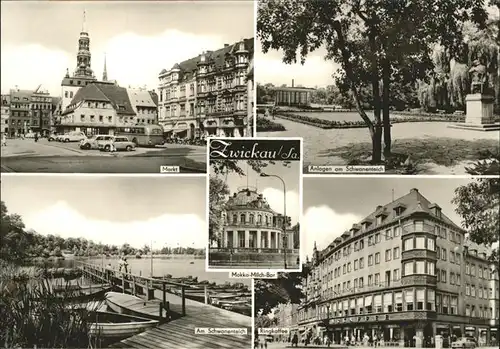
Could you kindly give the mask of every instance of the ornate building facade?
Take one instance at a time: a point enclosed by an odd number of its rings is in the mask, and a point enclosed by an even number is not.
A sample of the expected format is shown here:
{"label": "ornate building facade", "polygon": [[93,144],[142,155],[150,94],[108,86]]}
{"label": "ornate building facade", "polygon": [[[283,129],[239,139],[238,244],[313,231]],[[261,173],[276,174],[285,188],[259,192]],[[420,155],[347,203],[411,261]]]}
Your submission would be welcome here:
{"label": "ornate building facade", "polygon": [[362,221],[354,224],[351,229],[335,239],[326,249],[319,251],[315,247],[307,278],[303,281],[306,298],[299,308],[299,331],[321,337],[328,336],[336,343],[341,343],[346,336],[351,340],[361,343],[368,338],[375,338],[401,346],[412,347],[431,346],[436,335],[442,335],[447,346],[452,337],[474,336],[480,345],[498,344],[498,268],[490,264],[487,258],[488,251],[467,241],[466,232],[454,223],[443,213],[438,205],[430,202],[415,189],[408,194],[384,206],[379,206]]}
{"label": "ornate building facade", "polygon": [[1,95],[1,123],[0,132],[1,134],[6,136],[10,136],[9,129],[10,106],[10,95]]}
{"label": "ornate building facade", "polygon": [[311,102],[311,93],[315,90],[311,88],[299,87],[294,87],[294,80],[292,80],[292,87],[278,87],[274,88],[275,92],[275,106],[284,106],[305,107],[310,106]]}
{"label": "ornate building facade", "polygon": [[220,136],[235,137],[246,136],[249,131],[249,101],[247,77],[251,60],[253,56],[253,38],[243,40],[232,45],[227,45],[216,51],[210,51],[204,52],[198,56],[174,65],[170,70],[163,69],[159,75],[159,123],[163,126],[166,133],[176,133],[179,137],[192,138],[203,136]]}
{"label": "ornate building facade", "polygon": [[33,92],[31,96],[31,121],[30,119],[31,128],[30,126],[32,132],[36,132],[43,137],[48,136],[51,130],[53,117],[52,118],[55,107],[53,104],[53,98],[48,92],[38,89]]}

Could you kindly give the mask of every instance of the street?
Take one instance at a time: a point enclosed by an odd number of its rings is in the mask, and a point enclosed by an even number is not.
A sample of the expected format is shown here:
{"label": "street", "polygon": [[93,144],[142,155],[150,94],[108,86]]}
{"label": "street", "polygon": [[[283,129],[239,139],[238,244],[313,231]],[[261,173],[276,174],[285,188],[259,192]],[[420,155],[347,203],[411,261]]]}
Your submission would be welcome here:
{"label": "street", "polygon": [[18,172],[37,173],[41,172],[52,173],[160,173],[160,166],[179,166],[181,173],[206,173],[206,148],[200,146],[169,144],[154,148],[139,148],[131,152],[108,153],[97,150],[80,150],[78,142],[67,143],[49,142],[45,139],[40,139],[37,143],[32,139],[7,139],[7,146],[1,147],[1,172]]}

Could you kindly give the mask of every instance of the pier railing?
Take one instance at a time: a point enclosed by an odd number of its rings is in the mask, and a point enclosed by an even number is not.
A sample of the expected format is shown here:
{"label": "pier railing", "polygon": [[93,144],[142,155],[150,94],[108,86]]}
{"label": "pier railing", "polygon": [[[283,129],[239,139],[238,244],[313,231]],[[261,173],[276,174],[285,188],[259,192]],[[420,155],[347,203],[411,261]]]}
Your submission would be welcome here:
{"label": "pier railing", "polygon": [[[125,273],[109,267],[101,266],[80,261],[77,261],[78,268],[82,270],[83,276],[94,281],[107,283],[114,287],[121,289],[123,293],[129,292],[135,296],[144,296],[148,301],[154,299],[154,291],[159,289],[162,293],[162,298],[160,304],[160,308],[159,312],[160,318],[164,318],[163,311],[165,311],[167,318],[170,312],[170,306],[167,300],[167,293],[172,293],[172,289],[180,290],[181,304],[182,312],[182,316],[186,316],[186,289],[190,288],[193,289],[202,290],[199,286],[191,285],[168,280],[152,278],[133,274],[130,272]],[[203,288],[205,296],[205,304],[208,304],[208,290],[205,284]]]}

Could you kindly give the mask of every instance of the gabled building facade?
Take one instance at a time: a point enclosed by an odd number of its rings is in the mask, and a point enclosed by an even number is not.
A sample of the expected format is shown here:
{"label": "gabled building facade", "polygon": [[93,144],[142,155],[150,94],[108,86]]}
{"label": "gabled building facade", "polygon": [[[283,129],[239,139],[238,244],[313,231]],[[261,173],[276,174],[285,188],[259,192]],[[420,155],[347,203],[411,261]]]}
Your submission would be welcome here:
{"label": "gabled building facade", "polygon": [[153,91],[149,91],[145,89],[127,89],[128,96],[132,106],[136,114],[135,123],[139,125],[152,124],[158,124],[158,95]]}
{"label": "gabled building facade", "polygon": [[466,232],[449,219],[437,204],[429,202],[417,189],[412,189],[408,194],[384,206],[379,206],[361,222],[357,222],[322,251],[314,250],[309,273],[303,284],[306,298],[299,308],[299,331],[304,335],[310,332],[312,337],[329,337],[336,343],[342,343],[347,336],[352,341],[365,345],[367,340],[376,338],[385,343],[402,347],[424,347],[433,346],[436,335],[441,335],[448,346],[453,337],[474,336],[480,345],[498,344],[498,268],[489,263],[486,249],[471,244],[466,238]]}
{"label": "gabled building facade", "polygon": [[227,45],[216,51],[210,51],[204,52],[198,56],[174,65],[170,70],[162,70],[159,75],[159,123],[163,126],[166,133],[174,133],[180,137],[191,138],[206,136],[216,136],[237,137],[246,136],[248,132],[249,99],[247,78],[250,62],[253,56],[253,38],[243,40],[232,45]]}

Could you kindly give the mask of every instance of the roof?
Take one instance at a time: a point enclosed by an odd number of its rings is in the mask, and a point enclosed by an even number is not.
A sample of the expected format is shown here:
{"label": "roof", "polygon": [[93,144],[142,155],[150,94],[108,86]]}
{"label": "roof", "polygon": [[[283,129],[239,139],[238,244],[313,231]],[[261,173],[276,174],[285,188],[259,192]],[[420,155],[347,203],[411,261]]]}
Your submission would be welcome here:
{"label": "roof", "polygon": [[22,98],[28,98],[28,99],[31,103],[31,97],[34,91],[32,90],[27,90],[11,89],[10,92],[11,99],[12,101],[14,97],[19,97],[21,100],[22,102]]}
{"label": "roof", "polygon": [[259,194],[255,188],[246,187],[240,189],[230,197],[226,203],[226,210],[235,210],[243,208],[253,208],[274,213],[267,201],[262,194]]}
{"label": "roof", "polygon": [[145,107],[156,108],[157,106],[150,91],[148,91],[144,89],[127,89],[128,97],[132,106],[133,109],[136,110],[136,107]]}
{"label": "roof", "polygon": [[284,87],[274,87],[273,90],[280,91],[312,91],[316,90],[314,88],[300,87],[290,87],[286,86]]}
{"label": "roof", "polygon": [[73,111],[77,107],[80,102],[87,101],[103,101],[110,102],[119,115],[134,115],[136,114],[132,106],[126,89],[117,85],[106,83],[94,82],[81,88],[76,93],[68,107],[62,114],[66,114]]}
{"label": "roof", "polygon": [[[208,63],[214,62],[216,68],[222,68],[224,65],[226,55],[232,56],[238,49],[238,44],[242,42],[241,40],[231,45],[228,45],[222,48],[215,51],[208,51],[204,54]],[[200,63],[202,54],[174,65],[174,68],[180,68],[180,80],[183,81],[192,79],[196,73],[199,62]],[[254,47],[254,38],[250,38],[246,39],[243,39],[245,50],[249,51],[250,57],[253,57]],[[164,74],[168,72],[164,68],[160,73],[160,75]]]}

